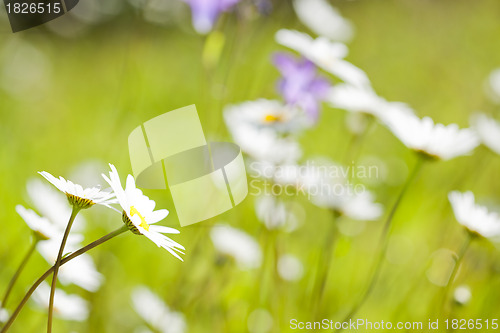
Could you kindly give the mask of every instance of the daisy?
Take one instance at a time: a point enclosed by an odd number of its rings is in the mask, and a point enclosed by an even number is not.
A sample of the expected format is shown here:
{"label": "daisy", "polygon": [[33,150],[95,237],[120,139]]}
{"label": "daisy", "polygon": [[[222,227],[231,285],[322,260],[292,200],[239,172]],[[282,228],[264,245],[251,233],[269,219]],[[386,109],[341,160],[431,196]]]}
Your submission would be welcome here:
{"label": "daisy", "polygon": [[109,204],[116,203],[115,195],[112,193],[101,191],[99,187],[85,188],[78,184],[75,184],[68,180],[66,180],[62,177],[56,178],[47,172],[43,171],[38,173],[43,176],[48,181],[67,196],[68,200],[72,206],[81,209],[85,209],[97,204],[105,205],[110,208]]}
{"label": "daisy", "polygon": [[[60,229],[62,234],[68,223],[68,218],[71,214],[71,207],[67,205],[67,200],[63,198],[55,188],[39,179],[32,179],[27,182],[26,188],[28,195],[37,211],[46,218],[56,227]],[[76,215],[75,222],[72,228],[72,232],[78,232],[84,229],[86,221],[83,215]]]}
{"label": "daisy", "polygon": [[458,222],[462,225],[472,234],[488,238],[500,236],[500,216],[494,212],[489,212],[486,207],[476,204],[474,194],[470,191],[463,193],[456,191],[452,191],[448,196],[456,218]]}
{"label": "daisy", "polygon": [[157,331],[163,333],[182,333],[187,331],[187,326],[185,318],[182,313],[173,311],[155,294],[148,288],[144,286],[140,286],[135,288],[132,294],[132,304],[136,312],[143,318],[145,322]]}
{"label": "daisy", "polygon": [[41,217],[32,210],[31,209],[27,209],[21,205],[16,205],[16,211],[22,218],[26,223],[36,234],[38,239],[43,240],[47,240],[57,236],[62,234],[60,232],[47,218]]}
{"label": "daisy", "polygon": [[254,101],[249,101],[238,104],[227,106],[224,111],[224,118],[227,124],[230,129],[239,127],[241,125],[246,125],[258,129],[262,129],[266,128],[274,130],[281,133],[292,133],[300,131],[311,126],[313,123],[301,109],[296,107],[288,106],[277,100],[258,99]]}
{"label": "daisy", "polygon": [[152,225],[167,217],[169,212],[165,209],[154,211],[156,203],[143,194],[141,190],[136,187],[135,181],[132,175],[127,175],[126,188],[123,189],[118,173],[114,165],[110,164],[111,172],[109,172],[109,178],[104,175],[101,175],[112,188],[122,209],[122,220],[133,233],[139,235],[144,235],[158,246],[164,248],[174,256],[182,261],[182,258],[175,252],[184,253],[178,249],[184,250],[183,246],[166,237],[163,233],[172,234],[179,234],[178,230],[164,226]]}
{"label": "daisy", "polygon": [[[89,306],[87,301],[76,295],[70,295],[59,289],[55,289],[54,308],[54,313],[62,319],[74,321],[86,321],[89,315]],[[33,295],[32,298],[38,306],[44,309],[48,308],[48,304],[51,287],[44,281],[36,290]]]}
{"label": "daisy", "polygon": [[343,59],[348,53],[348,48],[344,44],[336,42],[331,42],[328,38],[320,37],[314,39],[307,34],[298,31],[282,29],[277,32],[275,36],[276,41],[280,44],[296,51],[324,70],[332,74],[345,82],[360,88],[371,89],[371,85],[366,73],[357,67]]}
{"label": "daisy", "polygon": [[[58,273],[58,280],[64,285],[74,284],[90,292],[96,292],[101,286],[105,278],[98,272],[91,256],[87,254],[83,254],[75,260],[70,261],[65,265],[60,267]],[[37,245],[37,250],[47,262],[48,264],[53,265],[57,258],[60,246],[62,234],[58,238],[54,238],[46,241],[40,241]],[[82,235],[75,234],[77,235],[70,235],[64,250],[67,254],[73,252],[82,247],[80,243],[83,239]]]}
{"label": "daisy", "polygon": [[383,214],[383,208],[381,204],[375,203],[373,194],[361,185],[355,186],[346,179],[338,170],[342,167],[333,163],[327,164],[307,163],[305,170],[301,175],[301,182],[309,197],[312,203],[320,207],[327,208],[333,211],[340,216],[345,216],[354,220],[369,221],[376,220]]}
{"label": "daisy", "polygon": [[489,76],[485,86],[486,92],[493,102],[498,103],[500,103],[500,68],[496,68],[498,69],[493,70]]}
{"label": "daisy", "polygon": [[284,137],[280,135],[273,130],[268,128],[264,129],[258,129],[251,126],[243,125],[237,125],[229,128],[234,141],[242,150],[244,152],[254,159],[260,161],[267,161],[274,164],[280,164],[293,163],[301,157],[302,151],[298,142],[293,137]]}
{"label": "daisy", "polygon": [[293,6],[297,15],[301,22],[316,34],[322,36],[338,41],[349,41],[353,35],[353,27],[351,22],[343,17],[337,9],[333,7],[325,0],[293,0]]}
{"label": "daisy", "polygon": [[259,220],[270,230],[286,227],[287,231],[293,231],[297,226],[298,222],[296,216],[290,211],[290,207],[286,203],[272,195],[264,195],[256,199],[255,204],[256,214]]}
{"label": "daisy", "polygon": [[283,280],[290,281],[296,281],[300,280],[303,276],[304,272],[304,268],[302,262],[296,257],[290,254],[283,254],[279,259],[277,265],[277,270],[280,276]]}
{"label": "daisy", "polygon": [[498,154],[500,154],[500,123],[484,114],[480,114],[475,120],[474,126],[483,144],[487,146],[489,149]]}
{"label": "daisy", "polygon": [[216,225],[211,229],[210,236],[217,251],[224,255],[234,258],[240,269],[246,270],[260,267],[262,260],[262,252],[257,242],[248,234],[242,231],[227,225]]}
{"label": "daisy", "polygon": [[399,140],[409,148],[422,155],[433,160],[448,160],[460,156],[469,154],[473,150],[479,145],[479,138],[473,129],[460,129],[457,124],[446,125],[436,123],[429,117],[420,118],[413,114],[394,109],[388,112],[384,118],[384,121],[387,126]]}

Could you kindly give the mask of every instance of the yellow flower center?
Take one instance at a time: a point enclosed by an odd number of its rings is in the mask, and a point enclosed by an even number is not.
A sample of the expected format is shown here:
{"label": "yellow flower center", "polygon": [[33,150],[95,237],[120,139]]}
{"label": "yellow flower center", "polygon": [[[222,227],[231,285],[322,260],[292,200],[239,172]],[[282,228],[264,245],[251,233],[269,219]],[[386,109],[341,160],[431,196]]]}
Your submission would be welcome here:
{"label": "yellow flower center", "polygon": [[265,122],[270,122],[268,123],[282,121],[282,116],[280,115],[275,115],[269,114],[265,116],[264,119]]}
{"label": "yellow flower center", "polygon": [[137,214],[140,217],[141,221],[140,227],[141,227],[147,231],[149,231],[149,227],[150,227],[148,223],[147,223],[145,219],[140,213],[133,205],[130,209],[130,213],[131,217]]}

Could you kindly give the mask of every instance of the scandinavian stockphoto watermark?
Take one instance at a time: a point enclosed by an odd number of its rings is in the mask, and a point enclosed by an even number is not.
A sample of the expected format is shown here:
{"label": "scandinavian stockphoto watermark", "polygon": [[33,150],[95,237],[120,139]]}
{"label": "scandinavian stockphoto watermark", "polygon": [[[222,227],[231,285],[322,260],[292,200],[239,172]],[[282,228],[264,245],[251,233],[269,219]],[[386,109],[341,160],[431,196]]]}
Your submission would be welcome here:
{"label": "scandinavian stockphoto watermark", "polygon": [[359,195],[367,190],[362,180],[373,180],[379,178],[379,169],[377,165],[357,165],[353,162],[351,165],[345,166],[330,164],[329,165],[319,164],[314,161],[308,161],[302,165],[275,165],[264,162],[255,161],[249,164],[249,172],[252,177],[249,183],[249,194],[256,196],[264,194],[270,194],[276,196],[284,195],[287,196],[304,195],[309,197],[318,195],[327,196],[352,196]]}

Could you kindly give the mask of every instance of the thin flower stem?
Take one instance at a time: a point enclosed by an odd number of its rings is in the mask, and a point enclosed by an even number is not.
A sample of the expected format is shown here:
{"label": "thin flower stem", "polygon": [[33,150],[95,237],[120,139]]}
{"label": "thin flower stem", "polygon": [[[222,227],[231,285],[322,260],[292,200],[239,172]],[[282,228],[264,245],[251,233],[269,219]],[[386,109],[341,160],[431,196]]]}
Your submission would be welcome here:
{"label": "thin flower stem", "polygon": [[48,314],[47,333],[53,332],[52,331],[53,307],[54,300],[58,273],[64,249],[73,223],[77,215],[81,208],[75,204],[73,207],[72,212],[65,231],[54,267],[53,275],[49,301]]}
{"label": "thin flower stem", "polygon": [[467,232],[467,236],[463,243],[461,248],[457,256],[455,264],[451,274],[443,292],[443,298],[441,304],[441,311],[444,311],[446,306],[446,302],[448,298],[449,291],[457,274],[458,270],[465,255],[474,237],[473,233]]}
{"label": "thin flower stem", "polygon": [[314,316],[316,317],[320,314],[317,312],[321,310],[322,301],[330,268],[330,265],[334,251],[336,247],[337,241],[337,224],[336,226],[337,213],[332,211],[332,221],[330,221],[331,225],[332,226],[327,235],[322,253],[322,255],[318,263],[318,275],[315,286],[313,300]]}
{"label": "thin flower stem", "polygon": [[[393,218],[409,187],[421,169],[424,162],[423,158],[419,157],[407,179],[399,195],[388,216],[383,228],[378,247],[378,255],[374,265],[372,276],[367,288],[359,300],[344,319],[343,322],[347,322],[353,318],[369,297],[374,289],[380,275],[384,257],[387,249],[389,237],[388,237],[392,224]],[[336,332],[340,332],[344,329],[342,328],[336,330]]]}
{"label": "thin flower stem", "polygon": [[14,286],[23,270],[36,248],[39,239],[35,237],[33,243],[26,254],[23,259],[11,280],[10,281],[8,286],[1,303],[0,304],[0,308],[5,308],[11,292],[12,291]]}
{"label": "thin flower stem", "polygon": [[[82,248],[69,255],[61,260],[60,266],[62,266],[71,260],[79,256],[113,238],[129,230],[126,226],[124,226],[106,235]],[[53,266],[44,273],[32,286],[28,291],[20,303],[7,322],[0,332],[1,333],[5,333],[11,326],[22,309],[33,293],[37,288],[54,270],[56,266]]]}

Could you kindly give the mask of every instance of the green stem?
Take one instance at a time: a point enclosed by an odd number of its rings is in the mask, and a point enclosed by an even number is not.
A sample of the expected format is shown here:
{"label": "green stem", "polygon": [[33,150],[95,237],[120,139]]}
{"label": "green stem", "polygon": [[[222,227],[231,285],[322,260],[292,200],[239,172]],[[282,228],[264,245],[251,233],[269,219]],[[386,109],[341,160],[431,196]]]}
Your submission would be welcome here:
{"label": "green stem", "polygon": [[[383,228],[379,243],[378,255],[374,265],[372,276],[368,285],[365,291],[362,295],[360,299],[344,319],[343,322],[347,322],[354,317],[359,310],[366,301],[372,292],[377,282],[380,275],[384,257],[387,249],[389,237],[388,238],[394,216],[408,189],[419,172],[425,159],[419,157],[407,179],[399,195],[388,216]],[[340,332],[344,330],[340,328],[335,332]]]}
{"label": "green stem", "polygon": [[11,280],[10,281],[4,296],[1,303],[0,304],[0,308],[6,308],[6,305],[11,292],[20,275],[36,248],[36,246],[38,242],[38,238],[35,238],[30,248],[26,254],[23,259]]}
{"label": "green stem", "polygon": [[441,305],[441,311],[444,311],[448,297],[449,291],[457,274],[458,270],[463,259],[474,237],[470,232],[467,232],[467,236],[457,256],[455,264],[451,274],[443,292],[443,297]]}
{"label": "green stem", "polygon": [[[106,235],[82,248],[71,254],[61,260],[60,265],[61,266],[92,249],[113,238],[129,230],[126,226],[124,226]],[[44,273],[33,285],[28,291],[20,303],[7,322],[0,332],[1,333],[5,333],[9,329],[24,306],[33,293],[37,288],[54,270],[56,266],[53,266]]]}
{"label": "green stem", "polygon": [[333,219],[331,222],[332,227],[326,238],[323,251],[318,264],[318,275],[316,280],[315,293],[313,297],[313,302],[314,314],[316,318],[319,313],[317,312],[321,309],[321,305],[325,289],[331,262],[333,253],[336,246],[337,241],[336,232],[337,225],[336,224],[337,213],[332,212]]}
{"label": "green stem", "polygon": [[72,212],[65,231],[63,237],[55,264],[54,263],[54,268],[52,281],[50,294],[48,312],[48,316],[47,333],[51,333],[52,331],[53,310],[53,306],[55,294],[58,273],[64,249],[73,223],[77,215],[81,208],[74,204],[73,207]]}

